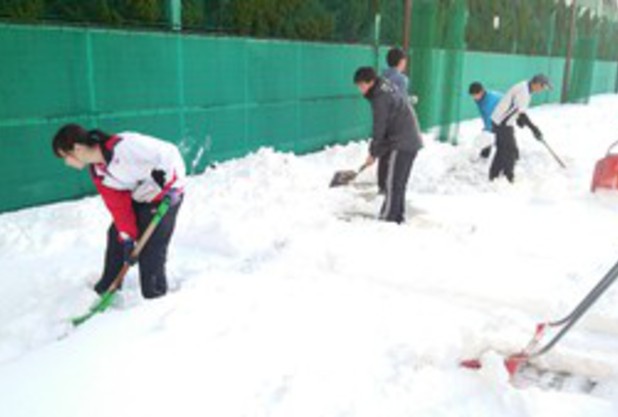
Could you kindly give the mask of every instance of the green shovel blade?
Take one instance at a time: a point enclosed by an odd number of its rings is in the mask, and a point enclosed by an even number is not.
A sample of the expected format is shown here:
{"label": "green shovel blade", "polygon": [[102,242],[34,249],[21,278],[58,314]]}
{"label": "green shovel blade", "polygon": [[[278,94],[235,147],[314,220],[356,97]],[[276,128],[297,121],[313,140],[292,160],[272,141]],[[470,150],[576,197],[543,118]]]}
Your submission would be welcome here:
{"label": "green shovel blade", "polygon": [[105,311],[112,303],[115,297],[116,293],[115,291],[108,291],[103,294],[98,302],[90,307],[90,311],[83,315],[73,318],[71,321],[74,326],[78,326],[86,321],[96,314]]}

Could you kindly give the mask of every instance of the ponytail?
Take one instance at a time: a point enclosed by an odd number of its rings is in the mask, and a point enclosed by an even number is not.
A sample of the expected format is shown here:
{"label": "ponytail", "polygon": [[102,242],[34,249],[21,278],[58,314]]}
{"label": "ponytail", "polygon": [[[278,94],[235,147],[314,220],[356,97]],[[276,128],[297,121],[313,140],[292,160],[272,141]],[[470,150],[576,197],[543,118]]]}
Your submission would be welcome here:
{"label": "ponytail", "polygon": [[88,131],[78,124],[68,124],[60,128],[54,137],[52,143],[52,150],[57,157],[62,157],[62,153],[71,152],[76,144],[82,144],[91,147],[98,145],[103,145],[111,136],[98,129],[95,129]]}
{"label": "ponytail", "polygon": [[97,144],[102,145],[110,138],[110,136],[104,132],[98,129],[94,129],[89,131],[88,132],[88,137],[89,145],[93,145]]}

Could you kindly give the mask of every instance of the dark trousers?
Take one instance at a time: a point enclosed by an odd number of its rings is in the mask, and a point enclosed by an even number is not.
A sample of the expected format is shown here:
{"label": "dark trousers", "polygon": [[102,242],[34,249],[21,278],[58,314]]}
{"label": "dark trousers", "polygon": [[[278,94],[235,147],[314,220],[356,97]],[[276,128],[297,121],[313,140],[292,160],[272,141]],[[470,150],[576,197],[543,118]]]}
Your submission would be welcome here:
{"label": "dark trousers", "polygon": [[[138,258],[141,291],[144,298],[155,298],[165,295],[168,289],[165,268],[169,243],[171,239],[175,225],[178,211],[182,203],[180,201],[177,205],[170,207],[143,248]],[[107,237],[107,245],[105,257],[105,263],[103,275],[94,288],[97,293],[102,294],[107,290],[116,277],[123,265],[123,248],[118,236],[117,228],[112,224],[108,230]],[[138,203],[134,202],[133,207],[137,220],[138,229],[140,234],[147,228],[157,209],[159,203]]]}
{"label": "dark trousers", "polygon": [[505,175],[510,182],[514,182],[514,167],[519,155],[514,133],[514,127],[502,125],[498,126],[494,125],[494,131],[496,135],[496,152],[490,167],[489,175],[489,179],[493,180],[503,174]]}
{"label": "dark trousers", "polygon": [[380,219],[398,223],[405,221],[405,197],[407,184],[415,157],[418,152],[407,152],[394,150],[379,159],[386,158],[388,167],[385,180],[385,197],[380,214]]}

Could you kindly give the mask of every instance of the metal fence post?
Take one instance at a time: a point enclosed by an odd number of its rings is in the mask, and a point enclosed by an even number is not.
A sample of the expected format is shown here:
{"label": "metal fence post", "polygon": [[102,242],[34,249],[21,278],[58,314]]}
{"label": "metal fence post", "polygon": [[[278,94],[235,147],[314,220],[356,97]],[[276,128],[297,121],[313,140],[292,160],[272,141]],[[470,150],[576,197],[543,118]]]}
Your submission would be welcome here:
{"label": "metal fence post", "polygon": [[410,75],[410,44],[411,22],[412,14],[413,0],[404,0],[404,10],[403,33],[403,40],[402,45],[403,49],[408,57],[408,64],[406,67],[405,71],[409,78]]}
{"label": "metal fence post", "polygon": [[565,64],[564,69],[562,88],[561,97],[561,103],[566,103],[569,98],[569,87],[572,55],[573,43],[575,32],[575,22],[576,18],[577,0],[573,0],[571,5],[569,31],[567,43],[567,51]]}
{"label": "metal fence post", "polygon": [[374,54],[375,66],[377,72],[379,68],[379,60],[380,38],[381,15],[380,10],[380,0],[374,0],[373,4],[374,6]]}
{"label": "metal fence post", "polygon": [[169,25],[172,30],[176,31],[180,31],[182,28],[182,4],[181,0],[167,0],[167,16]]}

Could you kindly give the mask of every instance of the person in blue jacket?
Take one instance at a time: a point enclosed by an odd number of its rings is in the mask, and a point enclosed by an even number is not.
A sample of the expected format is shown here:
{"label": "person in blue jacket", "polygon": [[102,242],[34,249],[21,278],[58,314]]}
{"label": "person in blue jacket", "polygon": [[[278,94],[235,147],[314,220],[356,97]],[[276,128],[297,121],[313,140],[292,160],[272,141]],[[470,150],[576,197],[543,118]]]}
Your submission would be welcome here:
{"label": "person in blue jacket", "polygon": [[480,82],[472,82],[469,87],[469,93],[476,103],[484,123],[483,132],[484,136],[492,135],[492,144],[487,145],[482,148],[480,155],[483,158],[488,158],[491,153],[491,149],[493,145],[493,133],[491,116],[494,110],[500,101],[503,95],[502,93],[494,91],[487,91]]}
{"label": "person in blue jacket", "polygon": [[401,48],[395,47],[388,51],[386,59],[388,67],[383,73],[383,78],[388,79],[391,83],[397,87],[399,92],[408,100],[409,80],[405,73],[405,71],[407,64],[407,57],[404,51]]}

